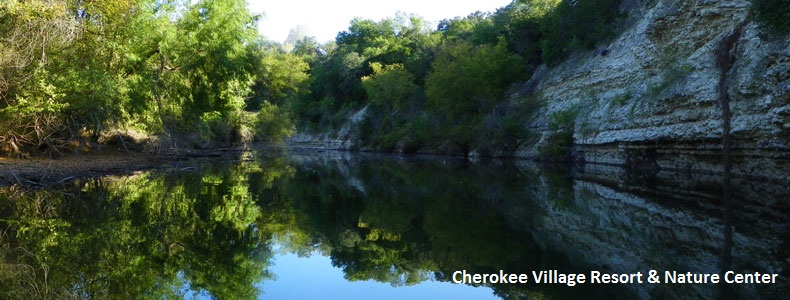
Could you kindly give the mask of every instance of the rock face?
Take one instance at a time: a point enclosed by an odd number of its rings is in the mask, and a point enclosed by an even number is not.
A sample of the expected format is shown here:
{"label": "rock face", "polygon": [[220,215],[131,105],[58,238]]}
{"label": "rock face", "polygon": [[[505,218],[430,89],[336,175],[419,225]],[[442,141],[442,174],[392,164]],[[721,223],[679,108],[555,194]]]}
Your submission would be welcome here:
{"label": "rock face", "polygon": [[[561,65],[551,68],[542,66],[535,71],[532,78],[509,97],[523,107],[538,107],[531,122],[524,125],[539,138],[515,151],[517,157],[538,157],[541,148],[551,147],[552,136],[559,132],[548,127],[559,116],[574,121],[562,127],[572,131],[574,145],[571,152],[575,159],[586,163],[615,165],[643,173],[665,170],[687,170],[706,173],[724,173],[722,136],[728,132],[731,155],[731,173],[738,176],[781,179],[790,174],[790,37],[762,37],[756,23],[751,19],[750,0],[645,1],[625,0],[622,6],[629,14],[623,33],[608,45],[595,50],[576,54]],[[364,109],[352,117],[334,137],[302,135],[292,141],[292,145],[344,150],[361,149],[348,129],[364,116]],[[468,155],[479,153],[474,148]]]}
{"label": "rock face", "polygon": [[288,147],[304,150],[322,151],[325,150],[351,150],[358,149],[358,141],[352,131],[352,128],[362,121],[367,116],[368,106],[365,107],[351,115],[337,132],[330,134],[315,134],[299,133],[293,136],[288,142]]}
{"label": "rock face", "polygon": [[[517,155],[528,157],[537,155],[537,149],[554,133],[547,128],[552,116],[564,112],[574,113],[573,135],[577,159],[590,163],[600,163],[647,169],[677,169],[716,172],[722,172],[722,94],[726,92],[731,113],[732,173],[739,175],[780,178],[790,174],[790,37],[774,37],[763,39],[749,12],[750,2],[745,0],[701,1],[660,1],[632,9],[627,30],[605,48],[578,55],[551,70],[538,70],[539,78],[535,78],[513,97],[522,101],[537,101],[541,106],[529,128],[541,137],[537,144],[525,146]],[[731,57],[724,67],[716,60],[723,52]],[[724,45],[728,39],[732,40],[731,45]]]}

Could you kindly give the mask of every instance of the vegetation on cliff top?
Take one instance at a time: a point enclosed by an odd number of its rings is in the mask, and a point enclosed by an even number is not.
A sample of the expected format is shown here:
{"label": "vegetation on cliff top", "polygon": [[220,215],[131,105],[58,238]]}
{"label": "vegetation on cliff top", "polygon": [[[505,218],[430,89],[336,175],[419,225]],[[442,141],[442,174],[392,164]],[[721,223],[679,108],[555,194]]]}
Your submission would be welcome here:
{"label": "vegetation on cliff top", "polygon": [[382,151],[402,151],[407,152],[423,150],[457,154],[475,149],[485,155],[509,155],[529,138],[523,125],[528,117],[530,103],[508,102],[505,93],[510,85],[527,80],[538,64],[558,64],[575,50],[593,48],[613,36],[620,13],[618,0],[561,1],[557,0],[517,0],[493,13],[477,13],[440,22],[436,30],[427,29],[424,21],[413,15],[401,15],[378,22],[360,19],[353,20],[348,30],[340,33],[334,44],[320,46],[326,52],[318,52],[310,58],[312,79],[308,92],[299,94],[290,104],[291,111],[298,120],[300,128],[322,131],[330,131],[338,128],[348,114],[367,106],[367,116],[355,129],[363,144]]}
{"label": "vegetation on cliff top", "polygon": [[[541,63],[557,63],[573,49],[595,46],[597,42],[611,36],[611,22],[616,17],[619,0],[597,0],[565,2],[557,0],[518,0],[492,14],[478,13],[441,22],[435,31],[418,16],[401,14],[379,22],[355,18],[347,31],[339,33],[335,42],[322,45],[307,37],[286,46],[270,42],[255,32],[257,17],[249,13],[243,0],[187,1],[169,0],[77,1],[59,0],[11,1],[0,3],[0,100],[0,150],[6,154],[42,151],[86,150],[73,144],[86,145],[115,134],[123,142],[122,133],[136,132],[146,136],[158,136],[168,147],[229,145],[254,140],[279,141],[294,131],[294,122],[304,129],[335,130],[348,113],[370,104],[370,117],[356,130],[366,143],[384,150],[408,143],[413,150],[425,147],[446,148],[450,153],[487,144],[511,147],[524,139],[525,132],[516,126],[522,116],[514,106],[502,103],[504,90],[512,83],[527,79],[530,70]],[[490,144],[489,137],[502,139]]]}
{"label": "vegetation on cliff top", "polygon": [[756,21],[760,24],[763,30],[771,34],[784,35],[790,33],[790,6],[790,1],[786,0],[752,0],[752,11],[755,16]]}
{"label": "vegetation on cliff top", "polygon": [[[120,1],[14,0],[0,2],[0,153],[7,154],[41,151],[85,150],[87,144],[113,138],[124,143],[123,133],[136,132],[148,137],[157,136],[167,147],[232,145],[256,140],[270,142],[281,141],[297,128],[308,131],[335,132],[351,113],[368,106],[366,117],[352,129],[365,146],[384,151],[433,151],[464,154],[474,149],[489,155],[509,155],[530,137],[524,126],[532,105],[528,99],[510,99],[504,94],[511,85],[528,79],[539,65],[557,65],[575,50],[595,48],[613,37],[622,14],[619,0],[516,0],[493,13],[478,13],[441,21],[435,29],[417,15],[400,14],[380,21],[356,19],[332,42],[320,44],[313,38],[292,39],[287,46],[268,41],[255,31],[258,16],[250,14],[244,0],[124,0]],[[787,0],[753,0],[754,17],[771,32],[787,33]]]}

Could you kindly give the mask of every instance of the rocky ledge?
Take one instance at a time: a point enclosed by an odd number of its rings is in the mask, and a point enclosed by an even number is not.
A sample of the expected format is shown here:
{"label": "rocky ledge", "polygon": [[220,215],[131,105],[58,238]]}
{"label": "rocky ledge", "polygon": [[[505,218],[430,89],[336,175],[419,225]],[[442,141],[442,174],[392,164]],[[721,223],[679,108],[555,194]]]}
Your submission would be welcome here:
{"label": "rocky ledge", "polygon": [[[722,133],[729,133],[732,157],[732,172],[737,175],[782,178],[790,174],[790,37],[764,37],[751,19],[748,0],[725,1],[658,1],[653,6],[634,4],[628,29],[609,45],[598,50],[582,54],[553,69],[540,72],[513,98],[539,102],[541,107],[528,127],[540,137],[537,143],[523,148],[517,155],[535,156],[543,143],[554,133],[548,125],[557,114],[568,113],[574,116],[572,125],[575,157],[582,162],[617,165],[647,170],[678,169],[718,173],[723,171],[722,152]],[[729,130],[722,129],[726,118]]]}

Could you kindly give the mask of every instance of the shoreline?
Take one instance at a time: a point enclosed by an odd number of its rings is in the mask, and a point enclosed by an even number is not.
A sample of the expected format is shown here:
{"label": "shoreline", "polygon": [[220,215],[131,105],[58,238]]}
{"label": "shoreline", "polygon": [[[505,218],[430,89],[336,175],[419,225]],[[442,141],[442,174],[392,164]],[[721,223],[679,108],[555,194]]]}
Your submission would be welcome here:
{"label": "shoreline", "polygon": [[239,148],[240,149],[218,149],[194,150],[181,154],[175,155],[161,154],[157,155],[138,152],[101,152],[85,154],[74,154],[66,155],[56,159],[43,157],[19,158],[0,157],[0,187],[17,185],[32,189],[45,188],[49,186],[68,182],[72,180],[97,177],[109,175],[124,175],[146,170],[179,169],[193,169],[196,164],[210,159],[217,160],[232,160],[238,158],[238,153],[251,150]]}
{"label": "shoreline", "polygon": [[74,179],[116,174],[131,173],[137,171],[160,168],[167,161],[166,157],[147,155],[140,153],[94,153],[90,154],[81,154],[67,155],[57,159],[35,157],[23,159],[0,157],[0,186],[20,185],[27,187],[38,188],[70,181]]}
{"label": "shoreline", "polygon": [[[208,161],[231,161],[239,159],[239,154],[243,152],[273,150],[282,151],[282,148],[255,147],[245,148],[225,148],[194,150],[177,155],[169,154],[148,154],[140,152],[132,152],[119,151],[71,154],[56,158],[36,156],[29,158],[20,158],[0,157],[0,187],[18,185],[34,189],[41,188],[78,179],[97,177],[108,175],[121,175],[150,170],[175,169],[191,169],[198,163]],[[467,159],[473,162],[481,160],[500,159],[518,161],[528,161],[539,164],[543,163],[558,164],[522,157],[507,157],[503,158],[483,157],[473,157],[432,153],[402,153],[350,150],[327,147],[304,146],[297,143],[286,145],[286,151],[299,154],[308,153],[312,155],[354,155],[378,155],[408,157],[423,157],[447,159]],[[659,173],[710,176],[722,176],[718,171],[663,168],[642,174],[655,176]],[[630,174],[635,171],[619,165],[594,162],[588,162],[574,167],[589,170],[614,168]],[[734,174],[736,178],[747,180],[761,180],[776,181],[775,177],[750,174]],[[567,165],[574,163],[563,163]]]}

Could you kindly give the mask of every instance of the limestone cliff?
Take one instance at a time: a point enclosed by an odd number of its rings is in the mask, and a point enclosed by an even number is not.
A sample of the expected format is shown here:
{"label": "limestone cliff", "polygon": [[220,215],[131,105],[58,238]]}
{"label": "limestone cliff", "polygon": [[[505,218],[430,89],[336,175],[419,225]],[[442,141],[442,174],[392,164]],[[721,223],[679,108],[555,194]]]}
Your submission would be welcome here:
{"label": "limestone cliff", "polygon": [[[512,155],[519,157],[540,157],[540,151],[556,141],[558,115],[562,117],[564,130],[571,131],[573,139],[572,155],[579,162],[624,166],[639,173],[652,173],[662,170],[687,170],[720,174],[725,170],[723,144],[730,144],[732,174],[783,180],[790,172],[790,37],[764,37],[751,17],[749,0],[644,1],[625,0],[620,8],[629,14],[621,32],[614,40],[594,50],[575,54],[562,64],[552,67],[540,66],[530,80],[511,91],[510,101],[533,111],[533,118],[525,125],[535,137]],[[327,149],[366,149],[358,144],[349,128],[366,116],[364,109],[355,114],[337,133],[320,136],[300,135],[291,141],[310,148]],[[476,155],[477,151],[472,149],[468,155]]]}
{"label": "limestone cliff", "polygon": [[[513,98],[539,102],[540,107],[529,127],[539,138],[536,143],[526,146],[517,154],[521,156],[536,156],[539,148],[553,134],[548,125],[558,113],[569,112],[574,116],[572,124],[575,157],[580,161],[618,165],[649,170],[668,169],[685,169],[721,172],[723,122],[729,120],[734,174],[783,179],[790,171],[790,37],[762,38],[757,26],[750,18],[749,0],[666,1],[649,4],[631,2],[630,19],[626,30],[606,47],[580,54],[552,69],[539,68],[534,77]],[[731,116],[725,117],[722,107],[729,108]]]}

